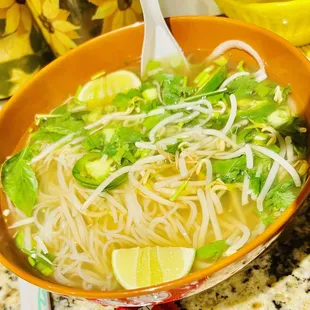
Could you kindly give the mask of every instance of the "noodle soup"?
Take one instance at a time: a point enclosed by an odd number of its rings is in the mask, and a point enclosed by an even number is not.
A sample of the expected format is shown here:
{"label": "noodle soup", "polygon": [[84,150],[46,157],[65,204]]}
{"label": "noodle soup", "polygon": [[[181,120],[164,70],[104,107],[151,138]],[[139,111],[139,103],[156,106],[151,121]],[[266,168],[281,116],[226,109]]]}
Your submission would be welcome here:
{"label": "noodle soup", "polygon": [[[133,71],[121,70],[108,74],[100,73],[78,89],[77,93],[49,114],[36,116],[36,123],[25,148],[4,163],[1,175],[3,189],[8,199],[8,227],[18,247],[33,268],[62,284],[92,290],[106,290],[127,289],[152,285],[182,277],[188,273],[209,266],[222,258],[234,253],[265,230],[295,199],[306,180],[308,167],[306,159],[306,130],[303,120],[294,113],[289,85],[279,85],[269,80],[262,60],[251,47],[240,41],[228,41],[220,45],[201,63],[186,71],[178,58],[163,62],[153,60],[149,63],[146,77],[138,77]],[[252,55],[259,65],[258,72],[241,62],[234,64],[224,52],[236,46]]]}

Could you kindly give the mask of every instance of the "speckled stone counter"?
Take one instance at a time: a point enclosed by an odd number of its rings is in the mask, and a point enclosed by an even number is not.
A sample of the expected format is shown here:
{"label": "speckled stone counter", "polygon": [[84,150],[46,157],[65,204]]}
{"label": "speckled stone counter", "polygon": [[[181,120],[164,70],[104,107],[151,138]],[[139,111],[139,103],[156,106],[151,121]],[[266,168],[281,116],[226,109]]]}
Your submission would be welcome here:
{"label": "speckled stone counter", "polygon": [[[294,221],[285,231],[269,251],[250,264],[245,270],[240,272],[224,282],[209,290],[192,297],[183,300],[177,303],[180,308],[185,310],[237,310],[260,309],[269,310],[273,309],[294,310],[310,310],[310,208],[307,210],[297,216]],[[17,278],[0,265],[0,310],[16,310],[20,308]],[[56,295],[52,295],[53,310],[114,310],[110,307],[104,307],[77,299],[68,298]]]}

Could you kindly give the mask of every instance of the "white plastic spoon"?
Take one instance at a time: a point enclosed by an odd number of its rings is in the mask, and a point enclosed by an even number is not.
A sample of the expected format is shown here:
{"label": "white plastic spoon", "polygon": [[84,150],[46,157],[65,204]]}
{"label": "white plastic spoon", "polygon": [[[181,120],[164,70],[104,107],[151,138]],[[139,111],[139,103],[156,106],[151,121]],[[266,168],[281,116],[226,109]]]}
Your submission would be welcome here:
{"label": "white plastic spoon", "polygon": [[181,49],[169,30],[165,21],[162,14],[158,0],[140,0],[141,2],[143,12],[145,28],[144,35],[144,39],[142,52],[141,67],[141,75],[144,76],[146,72],[146,67],[150,60],[157,60],[170,57],[179,56],[183,61],[186,66],[188,66],[187,61]]}
{"label": "white plastic spoon", "polygon": [[51,310],[51,306],[50,302],[49,293],[46,291],[27,282],[19,278],[20,298],[21,310]]}

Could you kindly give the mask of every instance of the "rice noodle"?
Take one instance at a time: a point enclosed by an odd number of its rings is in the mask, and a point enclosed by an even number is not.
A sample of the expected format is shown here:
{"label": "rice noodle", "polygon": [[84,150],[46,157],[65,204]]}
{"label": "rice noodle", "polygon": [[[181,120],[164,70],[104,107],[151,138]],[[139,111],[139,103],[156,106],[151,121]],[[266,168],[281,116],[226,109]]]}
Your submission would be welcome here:
{"label": "rice noodle", "polygon": [[130,165],[126,167],[124,167],[111,174],[108,178],[103,181],[85,202],[82,206],[81,209],[81,211],[85,211],[94,201],[105,188],[112,182],[117,178],[122,175],[128,173],[131,169]]}
{"label": "rice noodle", "polygon": [[179,119],[183,116],[183,112],[180,112],[166,118],[157,124],[153,127],[149,134],[149,140],[153,143],[155,142],[155,138],[156,134],[160,129],[165,127],[167,124],[172,123]]}
{"label": "rice noodle", "polygon": [[185,158],[185,154],[183,152],[180,154],[179,161],[179,166],[180,174],[182,178],[186,178],[188,175],[188,170],[186,164]]}
{"label": "rice noodle", "polygon": [[294,152],[292,142],[292,138],[290,136],[286,136],[288,137],[285,137],[286,150],[286,154],[288,162],[292,162],[294,159]]}
{"label": "rice noodle", "polygon": [[222,130],[223,133],[227,134],[230,130],[235,120],[237,113],[237,103],[236,98],[234,94],[233,94],[231,95],[230,95],[231,109],[229,117],[227,122],[225,126]]}
{"label": "rice noodle", "polygon": [[291,176],[297,188],[301,186],[301,181],[299,175],[295,169],[282,157],[273,151],[268,149],[267,148],[255,145],[251,145],[252,148],[257,151],[271,158],[283,167]]}
{"label": "rice noodle", "polygon": [[196,111],[188,115],[174,121],[174,123],[180,123],[184,122],[185,123],[190,121],[194,119],[201,114],[199,113],[201,112]]}
{"label": "rice noodle", "polygon": [[34,239],[37,243],[38,248],[39,246],[39,251],[37,252],[40,252],[42,250],[43,253],[46,254],[48,253],[48,250],[46,246],[42,240],[39,236],[35,236]]}
{"label": "rice noodle", "polygon": [[161,92],[161,86],[156,80],[152,82],[154,83],[153,84],[156,86],[157,90],[158,98],[161,103],[161,104],[166,105],[164,101],[163,100]]}
{"label": "rice noodle", "polygon": [[255,75],[258,82],[260,82],[267,78],[267,75],[265,70],[265,66],[263,61],[259,55],[251,46],[246,43],[239,40],[228,40],[218,45],[208,57],[208,61],[212,61],[214,60],[223,54],[227,51],[231,49],[237,49],[246,51],[249,54],[256,60],[260,68],[254,75]]}
{"label": "rice noodle", "polygon": [[246,156],[246,165],[248,169],[252,169],[254,165],[253,153],[251,148],[247,143],[244,147],[245,152]]}
{"label": "rice noodle", "polygon": [[178,175],[179,176],[176,176],[170,177],[162,181],[161,181],[154,183],[154,187],[157,188],[165,187],[168,186],[176,181],[178,181],[182,179],[182,177]]}
{"label": "rice noodle", "polygon": [[147,117],[147,114],[145,113],[140,113],[142,114],[125,115],[116,116],[112,119],[115,120],[131,120],[142,119]]}
{"label": "rice noodle", "polygon": [[145,195],[151,199],[155,201],[164,205],[170,206],[174,206],[174,203],[168,200],[163,198],[150,190],[146,187],[140,184],[135,177],[133,172],[132,170],[129,174],[129,179],[132,185]]}
{"label": "rice noodle", "polygon": [[250,181],[249,177],[246,173],[244,176],[244,179],[242,191],[242,204],[243,206],[249,203],[248,196]]}
{"label": "rice noodle", "polygon": [[213,187],[210,192],[210,195],[213,203],[215,207],[215,209],[217,213],[218,214],[222,214],[223,212],[223,207],[221,202],[220,199],[216,193],[213,189]]}
{"label": "rice noodle", "polygon": [[85,130],[90,130],[101,125],[109,123],[112,120],[116,117],[123,116],[127,115],[131,113],[132,109],[127,109],[127,111],[125,112],[118,112],[106,115],[105,114],[102,118],[95,122],[84,127]]}
{"label": "rice noodle", "polygon": [[127,213],[126,207],[125,209],[122,204],[121,204],[111,195],[106,192],[105,192],[101,194],[101,198],[102,197],[106,199],[112,204],[121,212],[125,214],[126,213]]}
{"label": "rice noodle", "polygon": [[213,174],[213,170],[211,162],[209,159],[205,159],[204,161],[206,165],[207,174],[206,175],[206,185],[208,185],[212,182]]}
{"label": "rice noodle", "polygon": [[26,226],[24,229],[24,246],[26,250],[30,251],[32,249],[31,234],[31,230],[29,226]]}
{"label": "rice noodle", "polygon": [[164,108],[166,110],[176,110],[183,109],[199,105],[206,102],[206,100],[205,99],[201,99],[201,100],[189,102],[184,102],[172,105],[168,105],[163,107],[162,106],[158,108]]}
{"label": "rice noodle", "polygon": [[235,221],[234,220],[234,224],[240,229],[243,234],[241,238],[235,243],[230,246],[226,251],[225,253],[227,256],[232,254],[234,253],[243,246],[244,246],[247,241],[249,240],[250,236],[250,229],[245,225],[239,222]]}
{"label": "rice noodle", "polygon": [[246,155],[247,163],[247,168],[253,168],[253,156],[250,148],[249,145],[248,145],[232,153],[224,154],[225,155],[220,154],[216,154],[213,156],[212,157],[216,159],[222,159],[222,160],[235,158],[239,157],[244,154]]}
{"label": "rice noodle", "polygon": [[191,109],[203,114],[205,114],[211,117],[212,115],[212,110],[204,108],[204,107],[199,106],[195,106],[191,108]]}
{"label": "rice noodle", "polygon": [[191,229],[190,228],[193,224],[195,221],[197,217],[197,213],[198,213],[196,204],[192,201],[184,201],[184,203],[188,205],[190,208],[190,215],[187,220],[186,225],[187,229]]}
{"label": "rice noodle", "polygon": [[238,72],[234,74],[233,74],[225,80],[222,84],[219,89],[222,89],[229,85],[232,81],[242,76],[246,76],[250,74],[249,73],[245,71],[243,72]]}
{"label": "rice noodle", "polygon": [[[274,162],[271,168],[263,187],[257,198],[257,208],[259,212],[263,211],[263,204],[264,200],[272,185],[278,173],[279,169],[280,166],[278,162]],[[280,151],[279,155],[282,157],[285,157],[286,153],[285,143],[282,140],[284,139],[280,139]]]}
{"label": "rice noodle", "polygon": [[165,111],[165,109],[163,108],[157,108],[153,110],[148,113],[147,116],[154,116],[163,114]]}
{"label": "rice noodle", "polygon": [[14,222],[15,223],[9,226],[8,225],[8,229],[12,229],[27,225],[32,224],[34,221],[34,217],[31,217],[24,219]]}
{"label": "rice noodle", "polygon": [[208,189],[205,191],[205,195],[206,197],[208,210],[211,222],[215,236],[215,239],[218,240],[222,240],[222,234],[215,211],[212,199],[210,195],[210,191]]}
{"label": "rice noodle", "polygon": [[197,194],[200,202],[202,214],[202,219],[200,227],[199,235],[198,240],[198,247],[200,247],[205,244],[205,239],[207,234],[209,221],[210,217],[208,209],[208,205],[207,200],[204,193],[202,189],[198,189]]}
{"label": "rice noodle", "polygon": [[30,161],[30,165],[32,165],[36,163],[41,160],[52,152],[59,147],[73,139],[74,135],[75,134],[69,134],[58,141],[50,145],[46,148],[40,154],[36,156]]}
{"label": "rice noodle", "polygon": [[156,146],[153,144],[146,142],[136,142],[135,145],[138,148],[143,149],[156,150]]}

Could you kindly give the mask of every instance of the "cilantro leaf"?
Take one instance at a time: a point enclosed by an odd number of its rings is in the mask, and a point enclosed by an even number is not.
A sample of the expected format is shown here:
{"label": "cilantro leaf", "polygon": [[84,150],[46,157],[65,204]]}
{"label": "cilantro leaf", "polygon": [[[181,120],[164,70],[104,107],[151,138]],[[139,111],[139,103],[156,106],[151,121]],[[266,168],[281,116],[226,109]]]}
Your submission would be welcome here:
{"label": "cilantro leaf", "polygon": [[292,203],[296,196],[292,189],[294,185],[293,181],[286,181],[277,185],[270,190],[266,197],[264,204],[264,208],[267,209],[272,209],[276,210],[285,209]]}
{"label": "cilantro leaf", "polygon": [[105,137],[103,133],[99,131],[91,135],[92,134],[88,134],[86,138],[83,143],[84,148],[88,151],[97,150],[101,150],[104,148],[105,142]]}
{"label": "cilantro leaf", "polygon": [[158,123],[162,120],[171,115],[171,113],[167,111],[166,111],[162,114],[149,117],[143,122],[143,126],[149,131]]}
{"label": "cilantro leaf", "polygon": [[285,181],[273,187],[268,193],[264,201],[264,207],[263,211],[259,213],[261,219],[265,225],[269,225],[279,216],[279,212],[283,212],[296,198],[298,192],[294,186],[293,181]]}
{"label": "cilantro leaf", "polygon": [[253,192],[255,195],[259,195],[259,194],[265,183],[266,177],[265,173],[261,173],[260,177],[256,176],[256,171],[254,170],[248,170],[247,173],[250,179],[250,188]]}
{"label": "cilantro leaf", "polygon": [[255,89],[256,94],[257,94],[262,98],[268,97],[272,97],[273,98],[276,86],[274,83],[267,80],[265,80],[259,83],[258,84]]}
{"label": "cilantro leaf", "polygon": [[143,98],[140,90],[138,89],[132,89],[125,93],[121,93],[117,94],[115,98],[113,100],[112,105],[113,105],[119,110],[124,111],[128,108],[129,104],[130,101],[135,97]]}
{"label": "cilantro leaf", "polygon": [[161,94],[164,102],[169,105],[178,103],[181,99],[191,95],[194,91],[194,89],[195,88],[184,85],[184,82],[186,77],[178,76],[174,75],[174,76],[160,72],[153,76],[153,79],[160,83],[161,85]]}
{"label": "cilantro leaf", "polygon": [[290,86],[285,86],[287,87],[280,87],[282,92],[283,101],[284,103],[287,99],[287,98],[292,91],[291,90]]}
{"label": "cilantro leaf", "polygon": [[147,113],[155,109],[159,106],[161,105],[160,101],[157,99],[154,100],[145,102],[141,101],[141,103],[139,105],[140,111],[143,112]]}
{"label": "cilantro leaf", "polygon": [[[127,158],[129,154],[129,145],[127,144],[121,144],[116,148],[114,148],[113,153],[114,153],[113,158],[118,165],[122,165],[122,161],[125,156],[123,155],[127,154]],[[108,153],[112,154],[109,152],[108,152]]]}
{"label": "cilantro leaf", "polygon": [[241,143],[243,142],[247,143],[251,142],[257,133],[257,130],[256,130],[252,128],[245,128],[241,130],[239,130],[239,133],[237,135],[237,143]]}
{"label": "cilantro leaf", "polygon": [[121,127],[116,133],[122,141],[124,141],[128,143],[134,143],[141,140],[143,135],[141,133],[130,127]]}
{"label": "cilantro leaf", "polygon": [[228,248],[229,246],[226,242],[225,240],[218,240],[216,241],[211,243],[203,246],[198,249],[196,253],[197,258],[201,260],[210,260],[214,262],[221,258],[221,257]]}
{"label": "cilantro leaf", "polygon": [[141,133],[132,128],[128,127],[122,127],[117,130],[109,140],[109,142],[104,145],[103,152],[105,154],[112,158],[119,165],[124,165],[127,160],[127,165],[129,162],[133,163],[137,160],[134,156],[137,150],[135,143],[136,142],[141,140],[143,136]]}
{"label": "cilantro leaf", "polygon": [[277,109],[277,103],[273,101],[269,100],[255,100],[251,102],[251,106],[248,106],[246,110],[240,111],[237,114],[239,117],[254,120],[261,122],[266,122],[267,117],[273,112]]}
{"label": "cilantro leaf", "polygon": [[182,141],[179,141],[179,142],[169,145],[167,145],[165,151],[171,154],[176,154],[176,153],[179,149],[179,145],[180,145]]}
{"label": "cilantro leaf", "polygon": [[40,129],[32,135],[31,139],[31,143],[33,143],[37,141],[48,143],[53,143],[59,140],[65,136],[64,134],[54,133],[56,132],[50,132],[44,129]]}
{"label": "cilantro leaf", "polygon": [[43,130],[47,132],[60,134],[61,135],[67,135],[73,133],[75,133],[82,130],[84,126],[84,122],[80,120],[77,120],[71,116],[71,113],[66,113],[61,117],[53,118],[49,118],[42,122],[41,127],[40,125],[40,130]]}
{"label": "cilantro leaf", "polygon": [[235,94],[236,98],[239,99],[247,97],[254,94],[255,90],[256,86],[257,88],[258,82],[256,82],[255,78],[249,75],[245,75],[247,76],[242,76],[237,78],[227,85],[228,93],[233,94],[231,93]]}
{"label": "cilantro leaf", "polygon": [[220,178],[223,182],[227,183],[231,183],[240,182],[243,178],[244,172],[246,168],[246,158],[244,155],[237,158],[222,160],[212,159],[211,162],[212,162],[213,174],[216,174],[218,178]]}

